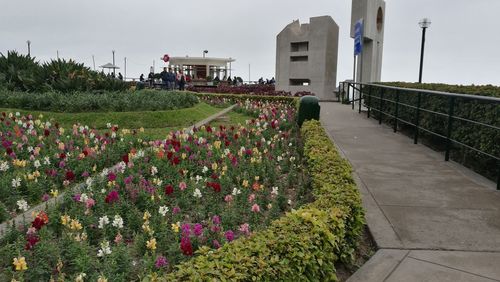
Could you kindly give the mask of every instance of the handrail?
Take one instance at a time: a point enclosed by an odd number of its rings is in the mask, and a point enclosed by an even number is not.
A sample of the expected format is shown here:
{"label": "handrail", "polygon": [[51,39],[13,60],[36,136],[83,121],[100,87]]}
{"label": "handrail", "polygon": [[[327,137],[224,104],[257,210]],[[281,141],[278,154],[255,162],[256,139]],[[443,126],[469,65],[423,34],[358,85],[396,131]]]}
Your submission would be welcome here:
{"label": "handrail", "polygon": [[[494,147],[491,151],[479,144],[464,141],[460,138],[454,138],[454,133],[463,124],[472,125],[493,130],[493,137],[497,132],[500,137],[500,128],[495,121],[491,123],[470,119],[454,113],[460,106],[471,101],[477,101],[485,105],[500,106],[500,98],[484,96],[454,93],[430,90],[387,86],[382,84],[349,82],[339,82],[339,100],[347,104],[351,104],[354,111],[356,101],[359,106],[358,112],[362,113],[362,105],[366,106],[368,119],[372,116],[372,112],[376,113],[379,124],[383,122],[383,116],[392,125],[394,132],[397,132],[400,123],[407,125],[414,129],[414,144],[418,144],[419,133],[424,132],[444,140],[445,154],[445,161],[449,161],[452,145],[457,145],[475,152],[486,158],[496,163],[493,167],[497,169],[497,189],[500,190],[500,156],[496,156]],[[432,127],[426,128],[420,125],[421,113],[425,113],[442,118],[447,123],[441,128]],[[432,97],[439,97],[446,100],[440,102],[441,109],[423,107],[424,100]],[[417,100],[413,102],[404,101],[400,103],[400,98],[409,95]],[[377,95],[372,94],[372,89],[379,89]],[[401,117],[401,112],[405,113],[408,118]],[[384,92],[393,91],[385,95],[393,95],[384,97]],[[497,117],[499,112],[497,107],[497,111],[493,118]],[[486,132],[488,138],[490,133]]]}

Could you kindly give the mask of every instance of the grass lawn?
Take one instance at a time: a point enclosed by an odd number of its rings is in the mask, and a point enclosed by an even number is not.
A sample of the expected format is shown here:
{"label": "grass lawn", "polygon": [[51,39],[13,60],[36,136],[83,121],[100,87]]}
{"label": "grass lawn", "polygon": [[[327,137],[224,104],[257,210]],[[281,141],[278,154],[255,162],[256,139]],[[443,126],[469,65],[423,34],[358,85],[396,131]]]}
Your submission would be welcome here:
{"label": "grass lawn", "polygon": [[95,112],[77,113],[60,113],[36,111],[25,110],[4,108],[0,108],[0,112],[19,112],[22,114],[31,114],[35,116],[43,115],[43,119],[56,121],[64,128],[71,128],[76,122],[93,128],[100,129],[106,128],[107,123],[116,124],[122,129],[137,129],[144,128],[144,132],[139,134],[140,137],[149,139],[164,138],[169,131],[187,127],[222,110],[204,103],[200,103],[191,108],[167,111],[120,112],[99,113]]}
{"label": "grass lawn", "polygon": [[239,124],[244,125],[245,125],[246,120],[253,119],[253,117],[243,114],[232,111],[222,116],[215,120],[210,123],[210,126],[215,127],[217,127],[221,125],[228,126],[235,126]]}

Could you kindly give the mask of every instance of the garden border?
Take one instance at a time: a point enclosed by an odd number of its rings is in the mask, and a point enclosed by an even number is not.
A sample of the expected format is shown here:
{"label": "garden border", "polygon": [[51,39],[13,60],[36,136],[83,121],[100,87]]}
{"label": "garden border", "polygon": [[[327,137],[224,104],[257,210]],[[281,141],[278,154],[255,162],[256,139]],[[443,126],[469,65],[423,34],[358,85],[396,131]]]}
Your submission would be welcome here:
{"label": "garden border", "polygon": [[351,166],[339,153],[319,121],[306,121],[301,130],[304,141],[304,154],[307,161],[307,167],[312,180],[313,193],[316,201],[286,215],[272,223],[268,229],[253,234],[249,237],[236,240],[217,250],[212,250],[206,247],[197,251],[198,256],[177,266],[175,272],[166,275],[166,280],[192,281],[225,280],[261,280],[266,281],[283,279],[300,280],[337,281],[335,263],[339,261],[347,263],[351,262],[365,224],[360,194],[353,179]]}

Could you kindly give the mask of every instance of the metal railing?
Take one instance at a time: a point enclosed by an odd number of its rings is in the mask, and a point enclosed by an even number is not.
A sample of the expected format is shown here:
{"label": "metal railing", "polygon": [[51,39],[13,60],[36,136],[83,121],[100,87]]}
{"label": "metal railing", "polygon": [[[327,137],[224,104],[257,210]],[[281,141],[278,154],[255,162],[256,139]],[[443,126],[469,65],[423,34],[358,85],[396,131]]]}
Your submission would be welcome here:
{"label": "metal railing", "polygon": [[453,93],[370,84],[347,82],[341,82],[339,86],[339,101],[346,104],[351,104],[353,110],[357,107],[358,112],[366,111],[368,118],[372,117],[378,119],[379,125],[383,122],[392,124],[393,131],[397,132],[400,127],[410,128],[413,132],[414,145],[418,143],[421,134],[425,134],[431,138],[441,140],[439,144],[444,145],[445,161],[449,161],[453,147],[461,148],[464,155],[460,155],[465,159],[466,149],[476,153],[480,168],[482,166],[488,176],[496,178],[497,187],[500,191],[500,98],[484,96]]}

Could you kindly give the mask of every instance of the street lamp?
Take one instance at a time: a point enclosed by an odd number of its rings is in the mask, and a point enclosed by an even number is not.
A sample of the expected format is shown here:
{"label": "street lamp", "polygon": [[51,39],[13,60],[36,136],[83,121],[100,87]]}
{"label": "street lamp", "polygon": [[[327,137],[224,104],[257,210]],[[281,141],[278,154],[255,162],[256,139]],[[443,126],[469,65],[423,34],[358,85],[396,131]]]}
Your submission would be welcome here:
{"label": "street lamp", "polygon": [[112,50],[113,58],[113,77],[116,77],[115,70],[115,50]]}
{"label": "street lamp", "polygon": [[28,40],[26,42],[28,46],[28,56],[30,56],[30,46],[31,42],[32,41]]}
{"label": "street lamp", "polygon": [[204,50],[203,53],[203,58],[205,58],[205,56],[208,52],[208,50]]}
{"label": "street lamp", "polygon": [[429,26],[430,28],[431,23],[430,19],[426,18],[423,18],[419,23],[419,24],[422,29],[422,33],[421,50],[420,64],[419,77],[419,83],[422,83],[422,78],[423,64],[424,54],[425,38],[426,30]]}

